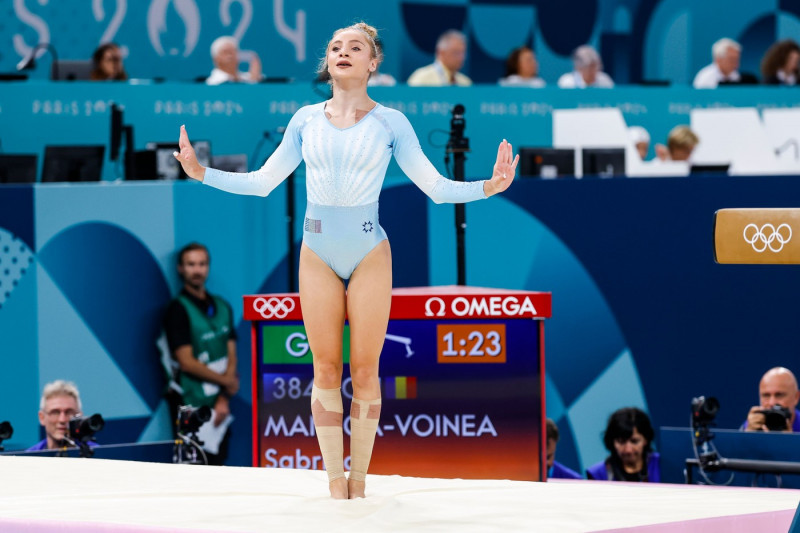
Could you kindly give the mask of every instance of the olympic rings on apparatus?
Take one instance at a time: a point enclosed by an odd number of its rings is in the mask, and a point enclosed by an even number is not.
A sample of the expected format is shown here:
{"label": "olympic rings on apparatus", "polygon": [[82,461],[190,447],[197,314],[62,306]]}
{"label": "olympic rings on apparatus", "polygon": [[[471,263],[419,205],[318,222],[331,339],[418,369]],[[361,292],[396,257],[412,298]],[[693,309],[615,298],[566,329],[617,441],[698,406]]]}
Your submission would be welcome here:
{"label": "olympic rings on apparatus", "polygon": [[756,224],[750,223],[743,229],[743,237],[746,242],[751,245],[754,250],[759,253],[764,252],[767,248],[776,253],[781,251],[786,243],[790,241],[792,237],[792,229],[788,224],[784,223],[780,224],[776,229],[773,224],[767,223],[759,228]]}
{"label": "olympic rings on apparatus", "polygon": [[295,303],[293,299],[289,297],[280,298],[276,297],[265,298],[260,297],[253,300],[253,309],[265,319],[275,318],[282,319],[286,317],[295,307]]}

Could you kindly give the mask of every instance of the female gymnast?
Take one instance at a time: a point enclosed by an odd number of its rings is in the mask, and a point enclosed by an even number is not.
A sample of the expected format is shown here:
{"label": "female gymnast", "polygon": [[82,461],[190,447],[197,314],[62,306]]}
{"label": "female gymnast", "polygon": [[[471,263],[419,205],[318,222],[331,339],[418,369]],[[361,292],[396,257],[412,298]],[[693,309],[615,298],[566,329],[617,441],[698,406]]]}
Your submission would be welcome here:
{"label": "female gymnast", "polygon": [[[299,284],[302,313],[313,358],[314,383],[312,388],[311,409],[333,499],[365,497],[365,476],[369,465],[381,407],[378,364],[388,324],[392,281],[391,254],[388,239],[378,222],[378,198],[392,154],[408,177],[435,202],[461,203],[486,198],[507,189],[514,177],[519,156],[513,157],[512,147],[505,139],[500,143],[491,179],[473,182],[455,182],[442,177],[427,159],[406,116],[369,99],[366,83],[384,58],[376,45],[377,31],[363,22],[335,31],[320,65],[320,72],[329,72],[333,91],[331,100],[300,108],[291,119],[281,144],[260,170],[248,173],[228,173],[199,165],[184,126],[180,130],[180,152],[174,154],[189,177],[232,193],[266,196],[304,160],[306,164],[307,202],[299,268]],[[350,325],[350,368],[353,390],[351,409],[351,462],[349,479],[343,476],[343,405],[341,392],[343,331],[346,314]]]}

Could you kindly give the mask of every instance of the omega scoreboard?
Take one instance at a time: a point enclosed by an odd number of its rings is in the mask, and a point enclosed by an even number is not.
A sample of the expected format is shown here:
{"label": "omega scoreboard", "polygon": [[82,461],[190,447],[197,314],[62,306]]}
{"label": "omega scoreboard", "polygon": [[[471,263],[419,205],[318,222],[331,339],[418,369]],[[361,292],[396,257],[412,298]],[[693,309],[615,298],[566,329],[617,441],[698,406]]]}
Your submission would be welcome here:
{"label": "omega scoreboard", "polygon": [[[544,319],[551,316],[551,293],[452,286],[393,289],[390,319],[380,361],[382,409],[369,472],[376,474],[451,478],[545,480],[544,379]],[[312,359],[297,294],[245,295],[244,318],[252,322],[253,466],[324,469],[309,408],[313,377]],[[353,391],[349,374],[349,324],[345,324],[343,343],[344,372],[342,386],[344,407],[345,469],[349,469],[349,409]]]}

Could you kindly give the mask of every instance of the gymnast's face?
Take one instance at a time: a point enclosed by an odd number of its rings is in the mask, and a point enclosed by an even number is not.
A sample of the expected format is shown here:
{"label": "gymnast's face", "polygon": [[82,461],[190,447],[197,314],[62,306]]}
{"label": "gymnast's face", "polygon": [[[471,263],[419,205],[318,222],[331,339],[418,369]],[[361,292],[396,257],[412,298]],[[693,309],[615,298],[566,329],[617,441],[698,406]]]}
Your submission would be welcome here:
{"label": "gymnast's face", "polygon": [[372,45],[365,34],[356,30],[344,30],[334,36],[328,47],[327,60],[328,70],[332,78],[337,81],[349,79],[361,79],[366,80],[371,72],[374,72],[377,67],[377,60],[372,57]]}

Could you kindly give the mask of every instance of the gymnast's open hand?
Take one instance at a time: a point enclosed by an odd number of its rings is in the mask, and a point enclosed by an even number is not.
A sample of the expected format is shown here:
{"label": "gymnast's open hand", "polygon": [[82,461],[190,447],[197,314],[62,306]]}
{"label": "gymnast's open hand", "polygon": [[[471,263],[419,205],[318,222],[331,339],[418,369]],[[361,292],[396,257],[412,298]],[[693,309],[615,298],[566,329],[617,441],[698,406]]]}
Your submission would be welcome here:
{"label": "gymnast's open hand", "polygon": [[173,155],[178,160],[187,176],[196,180],[203,181],[205,172],[205,167],[201,166],[198,161],[194,150],[190,142],[184,124],[180,129],[179,144],[180,152],[174,152]]}
{"label": "gymnast's open hand", "polygon": [[512,146],[505,138],[499,145],[496,162],[493,168],[493,173],[491,179],[484,184],[484,191],[487,197],[505,191],[511,184],[514,178],[516,169],[519,159],[519,155],[514,156]]}

